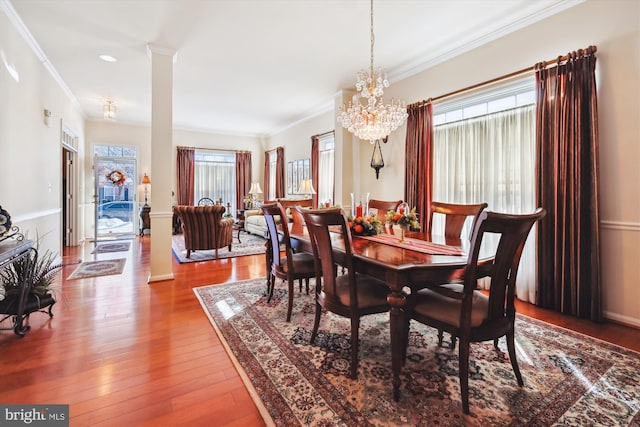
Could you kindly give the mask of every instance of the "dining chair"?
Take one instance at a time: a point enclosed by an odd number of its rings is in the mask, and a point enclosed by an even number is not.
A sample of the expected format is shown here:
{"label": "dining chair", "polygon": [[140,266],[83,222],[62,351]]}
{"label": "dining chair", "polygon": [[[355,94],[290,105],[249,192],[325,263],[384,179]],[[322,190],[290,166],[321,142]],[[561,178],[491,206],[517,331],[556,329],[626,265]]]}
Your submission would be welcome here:
{"label": "dining chair", "polygon": [[473,229],[474,224],[481,212],[488,207],[488,203],[470,204],[457,204],[432,201],[431,206],[431,214],[429,218],[428,231],[432,232],[433,220],[434,214],[443,214],[445,217],[445,222],[444,233],[445,239],[453,240],[461,238],[461,233],[466,221],[469,217],[473,217],[471,229]]}
{"label": "dining chair", "polygon": [[[466,221],[471,217],[472,221],[470,225],[472,230],[477,219],[481,212],[488,207],[488,203],[470,204],[457,204],[432,201],[431,206],[431,214],[429,219],[428,230],[430,235],[432,234],[433,220],[434,214],[441,214],[445,216],[444,235],[446,244],[457,246],[461,246],[462,231]],[[443,330],[438,330],[438,344],[442,347],[443,337]],[[452,336],[449,346],[451,349],[455,348],[456,342],[456,338]]]}
{"label": "dining chair", "polygon": [[368,205],[368,210],[376,209],[376,218],[384,224],[386,221],[386,216],[387,212],[391,210],[396,211],[399,205],[403,202],[402,200],[392,201],[379,200],[375,199],[370,199]]}
{"label": "dining chair", "polygon": [[[323,309],[351,320],[351,368],[350,377],[356,380],[358,367],[359,331],[360,318],[366,315],[386,312],[391,309],[387,301],[389,289],[385,283],[372,277],[357,273],[353,267],[352,246],[352,239],[347,218],[343,210],[339,208],[315,210],[300,210],[304,217],[312,245],[316,271],[316,307],[314,324],[310,342],[313,343],[317,337],[320,320]],[[339,228],[344,244],[344,249],[341,253],[335,250],[329,228]],[[344,266],[344,274],[339,275],[337,266]]]}
{"label": "dining chair", "polygon": [[[514,343],[515,304],[515,282],[521,255],[532,225],[546,214],[543,208],[538,208],[534,213],[517,215],[483,211],[475,222],[471,240],[471,245],[463,282],[444,285],[437,288],[422,289],[411,297],[409,313],[412,319],[429,326],[446,331],[459,338],[459,375],[462,405],[465,414],[469,414],[469,388],[468,384],[470,343],[494,340],[494,348],[498,349],[498,339],[505,335],[510,361],[519,386],[523,386],[523,381],[517,362]],[[493,261],[483,263],[479,258],[480,249],[486,234],[495,235],[497,247]],[[491,283],[488,295],[476,289],[477,280],[482,277],[490,277]]]}
{"label": "dining chair", "polygon": [[[299,281],[300,291],[302,287],[302,280],[305,280],[307,295],[309,291],[309,279],[316,276],[313,256],[306,252],[294,253],[291,246],[287,217],[284,208],[278,203],[271,204],[263,204],[261,208],[266,222],[270,241],[271,266],[267,283],[268,289],[268,302],[270,302],[273,295],[276,279],[286,280],[288,285],[288,297],[287,322],[291,319],[293,305],[294,285],[295,280]],[[282,256],[281,245],[284,246],[285,256]],[[284,225],[279,229],[278,224]]]}

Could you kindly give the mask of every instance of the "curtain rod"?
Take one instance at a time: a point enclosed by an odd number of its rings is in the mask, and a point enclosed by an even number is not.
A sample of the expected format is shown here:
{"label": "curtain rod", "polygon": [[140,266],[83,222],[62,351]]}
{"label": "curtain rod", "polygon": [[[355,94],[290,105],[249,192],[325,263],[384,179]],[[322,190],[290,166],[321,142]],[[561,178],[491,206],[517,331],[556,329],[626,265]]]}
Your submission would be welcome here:
{"label": "curtain rod", "polygon": [[590,46],[584,50],[583,49],[546,61],[540,62],[533,66],[529,67],[498,77],[457,90],[436,97],[430,98],[414,103],[408,105],[407,108],[411,108],[420,106],[431,103],[453,96],[475,89],[495,83],[499,81],[504,80],[534,71],[539,68],[546,68],[547,66],[562,62],[567,60],[571,57],[584,54],[589,55],[595,54],[597,50],[597,46]]}
{"label": "curtain rod", "polygon": [[331,134],[335,134],[335,130],[331,130],[323,133],[317,134],[312,136],[312,138],[320,138]]}
{"label": "curtain rod", "polygon": [[252,152],[249,150],[237,150],[227,149],[207,148],[203,148],[192,146],[176,146],[177,149],[191,149],[203,151],[216,151],[231,152],[235,153]]}

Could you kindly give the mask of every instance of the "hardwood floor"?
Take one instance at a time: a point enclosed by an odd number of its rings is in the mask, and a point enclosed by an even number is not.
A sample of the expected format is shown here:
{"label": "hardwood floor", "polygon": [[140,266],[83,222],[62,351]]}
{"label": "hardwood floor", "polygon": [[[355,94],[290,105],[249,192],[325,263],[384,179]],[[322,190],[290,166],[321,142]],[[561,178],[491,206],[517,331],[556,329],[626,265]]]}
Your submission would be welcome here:
{"label": "hardwood floor", "polygon": [[[64,255],[63,279],[68,277],[79,260],[127,258],[124,274],[61,282],[53,318],[37,313],[30,317],[32,329],[24,339],[9,331],[0,331],[0,402],[28,404],[70,404],[71,426],[127,425],[252,426],[265,425],[235,369],[192,291],[193,287],[265,276],[264,256],[252,256],[197,263],[183,264],[173,261],[175,280],[148,284],[150,236],[134,239],[128,252],[91,255],[92,244],[68,249]],[[596,324],[543,310],[521,302],[517,308],[521,313],[582,332],[635,350],[640,352],[640,330],[608,323]]]}

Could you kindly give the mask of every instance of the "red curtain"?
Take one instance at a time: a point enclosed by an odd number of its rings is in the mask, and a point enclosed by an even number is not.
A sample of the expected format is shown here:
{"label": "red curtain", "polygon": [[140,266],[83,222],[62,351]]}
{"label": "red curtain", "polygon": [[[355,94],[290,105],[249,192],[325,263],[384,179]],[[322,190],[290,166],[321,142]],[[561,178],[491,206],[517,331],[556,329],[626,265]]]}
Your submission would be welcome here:
{"label": "red curtain", "polygon": [[194,187],[195,165],[195,149],[186,147],[177,147],[177,192],[176,196],[178,205],[185,205],[194,206]]}
{"label": "red curtain", "polygon": [[407,132],[405,150],[405,191],[404,200],[411,208],[415,207],[423,231],[427,231],[426,227],[431,213],[430,211],[433,192],[433,178],[432,174],[433,148],[432,103],[427,103],[408,106]]}
{"label": "red curtain", "polygon": [[246,196],[250,190],[252,175],[252,163],[251,152],[236,152],[236,205],[237,209],[244,209],[244,196]]}
{"label": "red curtain", "polygon": [[[318,185],[319,183],[319,143],[320,139],[318,135],[311,136],[311,174],[312,184],[314,189],[319,189]],[[317,192],[312,195],[313,207],[318,207],[318,196]]]}
{"label": "red curtain", "polygon": [[276,152],[276,184],[275,195],[276,199],[279,198],[283,198],[285,195],[285,174],[284,151],[284,147],[277,147]]}
{"label": "red curtain", "polygon": [[538,225],[538,285],[537,304],[564,313],[597,321],[602,319],[599,221],[598,166],[598,128],[594,46],[586,50],[570,53],[567,60],[552,68],[546,68],[544,63],[536,65],[537,103],[536,107],[537,181],[537,196],[539,205],[546,209],[547,214]]}
{"label": "red curtain", "polygon": [[270,190],[270,151],[266,151],[264,155],[265,156],[264,165],[264,199],[266,202],[269,198]]}

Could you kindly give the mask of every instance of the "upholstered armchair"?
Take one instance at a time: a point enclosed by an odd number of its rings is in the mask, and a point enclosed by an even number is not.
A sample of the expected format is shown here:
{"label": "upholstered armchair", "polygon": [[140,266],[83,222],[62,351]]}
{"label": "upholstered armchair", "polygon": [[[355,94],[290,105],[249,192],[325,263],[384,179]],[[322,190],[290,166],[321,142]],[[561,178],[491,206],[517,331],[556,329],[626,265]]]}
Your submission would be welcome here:
{"label": "upholstered armchair", "polygon": [[230,252],[232,248],[232,235],[234,222],[232,218],[222,218],[226,208],[220,205],[208,206],[187,206],[182,205],[174,207],[174,212],[179,216],[182,223],[185,246],[187,252],[186,257],[189,258],[191,251],[200,250],[209,250],[214,249],[216,258],[218,257],[218,249],[227,246]]}

